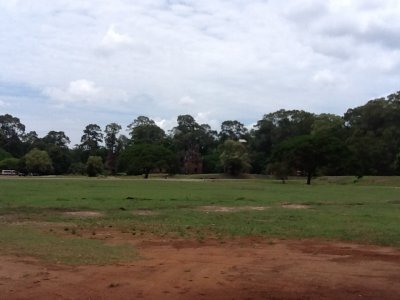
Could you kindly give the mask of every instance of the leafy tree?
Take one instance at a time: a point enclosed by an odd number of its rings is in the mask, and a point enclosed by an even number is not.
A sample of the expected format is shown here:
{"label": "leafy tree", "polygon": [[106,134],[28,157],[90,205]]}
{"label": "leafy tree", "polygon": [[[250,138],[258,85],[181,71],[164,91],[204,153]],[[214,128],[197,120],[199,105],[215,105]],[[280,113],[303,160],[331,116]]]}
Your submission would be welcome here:
{"label": "leafy tree", "polygon": [[247,150],[245,146],[239,142],[231,140],[226,140],[222,146],[222,152],[220,156],[220,160],[225,172],[232,175],[237,175],[249,169],[250,166],[248,156]]}
{"label": "leafy tree", "polygon": [[39,149],[47,151],[53,163],[53,170],[55,174],[63,174],[67,173],[70,166],[72,160],[70,151],[67,144],[70,144],[70,140],[68,136],[62,131],[49,131],[42,139],[36,140],[33,144]]}
{"label": "leafy tree", "polygon": [[52,162],[47,152],[45,151],[34,148],[30,152],[26,154],[24,158],[25,160],[26,167],[29,172],[36,173],[41,174],[39,175],[49,174],[53,171]]}
{"label": "leafy tree", "polygon": [[203,168],[202,157],[209,155],[214,152],[217,147],[217,141],[218,135],[216,131],[212,130],[208,124],[198,124],[192,116],[188,115],[181,115],[177,117],[178,125],[172,129],[172,141],[174,150],[178,153],[182,171],[185,173],[191,173],[191,169],[196,169],[196,172],[201,172]]}
{"label": "leafy tree", "polygon": [[345,122],[343,117],[332,114],[321,114],[316,116],[313,124],[312,125],[312,129],[311,134],[316,135],[328,135],[335,136],[339,138],[346,138],[346,131]]}
{"label": "leafy tree", "polygon": [[169,150],[162,145],[152,144],[146,144],[142,143],[140,144],[135,144],[129,147],[121,154],[119,162],[119,168],[121,171],[125,171],[130,175],[137,175],[144,174],[146,179],[153,170],[163,171],[164,170],[169,171],[175,168],[176,160],[174,153]]}
{"label": "leafy tree", "polygon": [[340,140],[334,137],[313,135],[304,135],[300,136],[294,137],[283,142],[281,144],[275,151],[272,157],[272,162],[286,163],[291,168],[305,173],[307,177],[307,184],[309,185],[313,176],[316,174],[317,168],[330,165],[338,165],[342,164],[343,157],[346,157],[346,148]]}
{"label": "leafy tree", "polygon": [[132,122],[128,127],[130,130],[131,139],[134,144],[142,143],[153,144],[162,144],[164,140],[165,136],[165,132],[158,126],[156,124],[153,120],[145,116],[140,116]]}
{"label": "leafy tree", "polygon": [[96,154],[100,147],[100,143],[104,142],[103,141],[103,134],[101,128],[96,124],[88,124],[83,131],[84,133],[81,138],[81,147],[86,151],[93,155],[94,154]]}
{"label": "leafy tree", "polygon": [[11,157],[9,157],[0,161],[0,170],[20,170],[20,159],[15,158]]}
{"label": "leafy tree", "polygon": [[34,148],[39,146],[39,142],[40,140],[37,133],[34,131],[30,131],[30,132],[22,134],[21,136],[21,140],[23,144],[24,152],[25,154]]}
{"label": "leafy tree", "polygon": [[272,113],[264,115],[262,119],[258,121],[251,133],[251,139],[249,145],[252,162],[253,170],[258,173],[264,171],[267,161],[279,144],[286,140],[296,136],[311,134],[313,124],[314,124],[315,115],[311,113],[300,110],[286,110],[282,109]]}
{"label": "leafy tree", "polygon": [[16,157],[23,155],[23,150],[21,138],[25,131],[25,126],[20,121],[20,119],[9,114],[0,115],[0,147],[2,148]]}
{"label": "leafy tree", "polygon": [[110,172],[111,174],[115,174],[116,168],[116,162],[119,151],[120,150],[118,137],[117,136],[119,133],[122,127],[119,125],[115,123],[111,123],[106,126],[105,131],[105,143],[107,151],[106,166],[106,167]]}
{"label": "leafy tree", "polygon": [[4,149],[0,148],[0,161],[4,160],[2,159],[11,158],[12,156],[12,155],[6,151]]}
{"label": "leafy tree", "polygon": [[42,138],[42,141],[46,144],[53,145],[60,148],[67,148],[70,143],[70,139],[69,138],[64,132],[65,131],[49,131],[47,135]]}
{"label": "leafy tree", "polygon": [[228,139],[234,140],[238,141],[237,140],[245,138],[248,134],[248,132],[247,128],[243,124],[236,120],[228,120],[221,123],[221,130],[219,134],[220,140],[223,142]]}
{"label": "leafy tree", "polygon": [[86,166],[86,171],[89,177],[94,177],[100,174],[102,174],[103,170],[103,162],[101,157],[99,156],[89,156]]}
{"label": "leafy tree", "polygon": [[381,98],[370,101],[364,105],[347,111],[344,116],[345,124],[349,133],[346,141],[353,154],[357,168],[357,172],[366,175],[391,175],[395,173],[394,166],[394,162],[400,146],[400,93],[398,92],[385,98]]}

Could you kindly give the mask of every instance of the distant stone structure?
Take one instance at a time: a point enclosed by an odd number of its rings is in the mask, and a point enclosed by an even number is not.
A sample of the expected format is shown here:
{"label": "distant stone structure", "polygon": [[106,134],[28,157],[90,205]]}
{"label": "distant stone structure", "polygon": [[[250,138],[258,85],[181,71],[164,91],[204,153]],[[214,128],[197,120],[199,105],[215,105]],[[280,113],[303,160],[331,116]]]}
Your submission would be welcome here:
{"label": "distant stone structure", "polygon": [[203,172],[203,163],[201,155],[198,150],[192,149],[188,149],[185,153],[183,160],[183,172],[186,174],[199,174]]}

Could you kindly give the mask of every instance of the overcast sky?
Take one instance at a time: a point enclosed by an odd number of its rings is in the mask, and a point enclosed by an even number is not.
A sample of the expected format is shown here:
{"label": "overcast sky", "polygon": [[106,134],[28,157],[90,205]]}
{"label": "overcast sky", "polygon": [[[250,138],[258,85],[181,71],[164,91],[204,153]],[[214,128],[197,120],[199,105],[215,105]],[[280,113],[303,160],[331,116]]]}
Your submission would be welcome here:
{"label": "overcast sky", "polygon": [[35,130],[41,137],[51,130],[65,131],[74,144],[79,142],[82,131],[87,124],[94,123],[104,126],[114,121],[125,127],[139,115],[145,115],[155,120],[166,131],[176,125],[176,117],[181,114],[190,114],[200,123],[207,123],[217,130],[223,120],[236,119],[247,125],[254,123],[264,115],[282,108],[342,114],[349,108],[362,105],[368,100],[400,90],[400,0],[386,0],[185,0],[0,0],[0,114],[9,113],[21,119],[28,131]]}

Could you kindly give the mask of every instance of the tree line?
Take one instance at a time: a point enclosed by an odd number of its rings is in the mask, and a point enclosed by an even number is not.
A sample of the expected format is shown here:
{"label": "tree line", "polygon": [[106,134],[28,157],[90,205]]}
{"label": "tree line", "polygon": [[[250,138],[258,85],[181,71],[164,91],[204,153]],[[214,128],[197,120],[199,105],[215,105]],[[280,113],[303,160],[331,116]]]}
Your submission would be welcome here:
{"label": "tree line", "polygon": [[190,115],[178,115],[177,126],[166,132],[147,116],[139,116],[128,126],[129,136],[121,135],[122,125],[115,123],[110,123],[103,129],[96,124],[88,124],[83,130],[80,144],[70,147],[70,138],[62,131],[50,131],[43,137],[39,137],[35,131],[27,131],[20,119],[9,114],[0,115],[0,169],[13,169],[25,174],[86,174],[90,176],[101,174],[122,174],[135,175],[142,174],[147,178],[151,172],[162,172],[171,174],[214,173],[228,173],[235,176],[243,172],[261,174],[271,174],[283,180],[289,175],[305,175],[309,184],[314,175],[391,175],[400,174],[400,91],[388,96],[368,101],[365,105],[350,109],[342,116],[331,114],[316,114],[300,110],[280,110],[266,114],[249,130],[238,120],[227,120],[222,123],[219,131],[213,129],[207,124],[200,124]]}

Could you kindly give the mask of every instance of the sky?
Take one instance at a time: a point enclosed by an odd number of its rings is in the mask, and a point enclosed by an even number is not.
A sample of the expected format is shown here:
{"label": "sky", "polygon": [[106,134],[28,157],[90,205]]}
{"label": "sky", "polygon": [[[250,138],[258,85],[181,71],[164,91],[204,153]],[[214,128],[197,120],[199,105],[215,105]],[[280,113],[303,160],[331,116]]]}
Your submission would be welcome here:
{"label": "sky", "polygon": [[86,125],[94,123],[102,127],[114,121],[125,127],[140,115],[148,116],[166,131],[175,126],[177,115],[190,114],[201,124],[206,123],[217,129],[224,120],[238,120],[249,127],[266,114],[281,109],[300,109],[315,113],[332,113],[341,115],[349,109],[365,104],[368,100],[387,95],[400,90],[400,0],[134,0],[0,0],[0,115],[7,113],[19,118],[28,131],[34,130],[42,137],[52,130],[65,132],[71,138],[71,146],[78,143]]}

